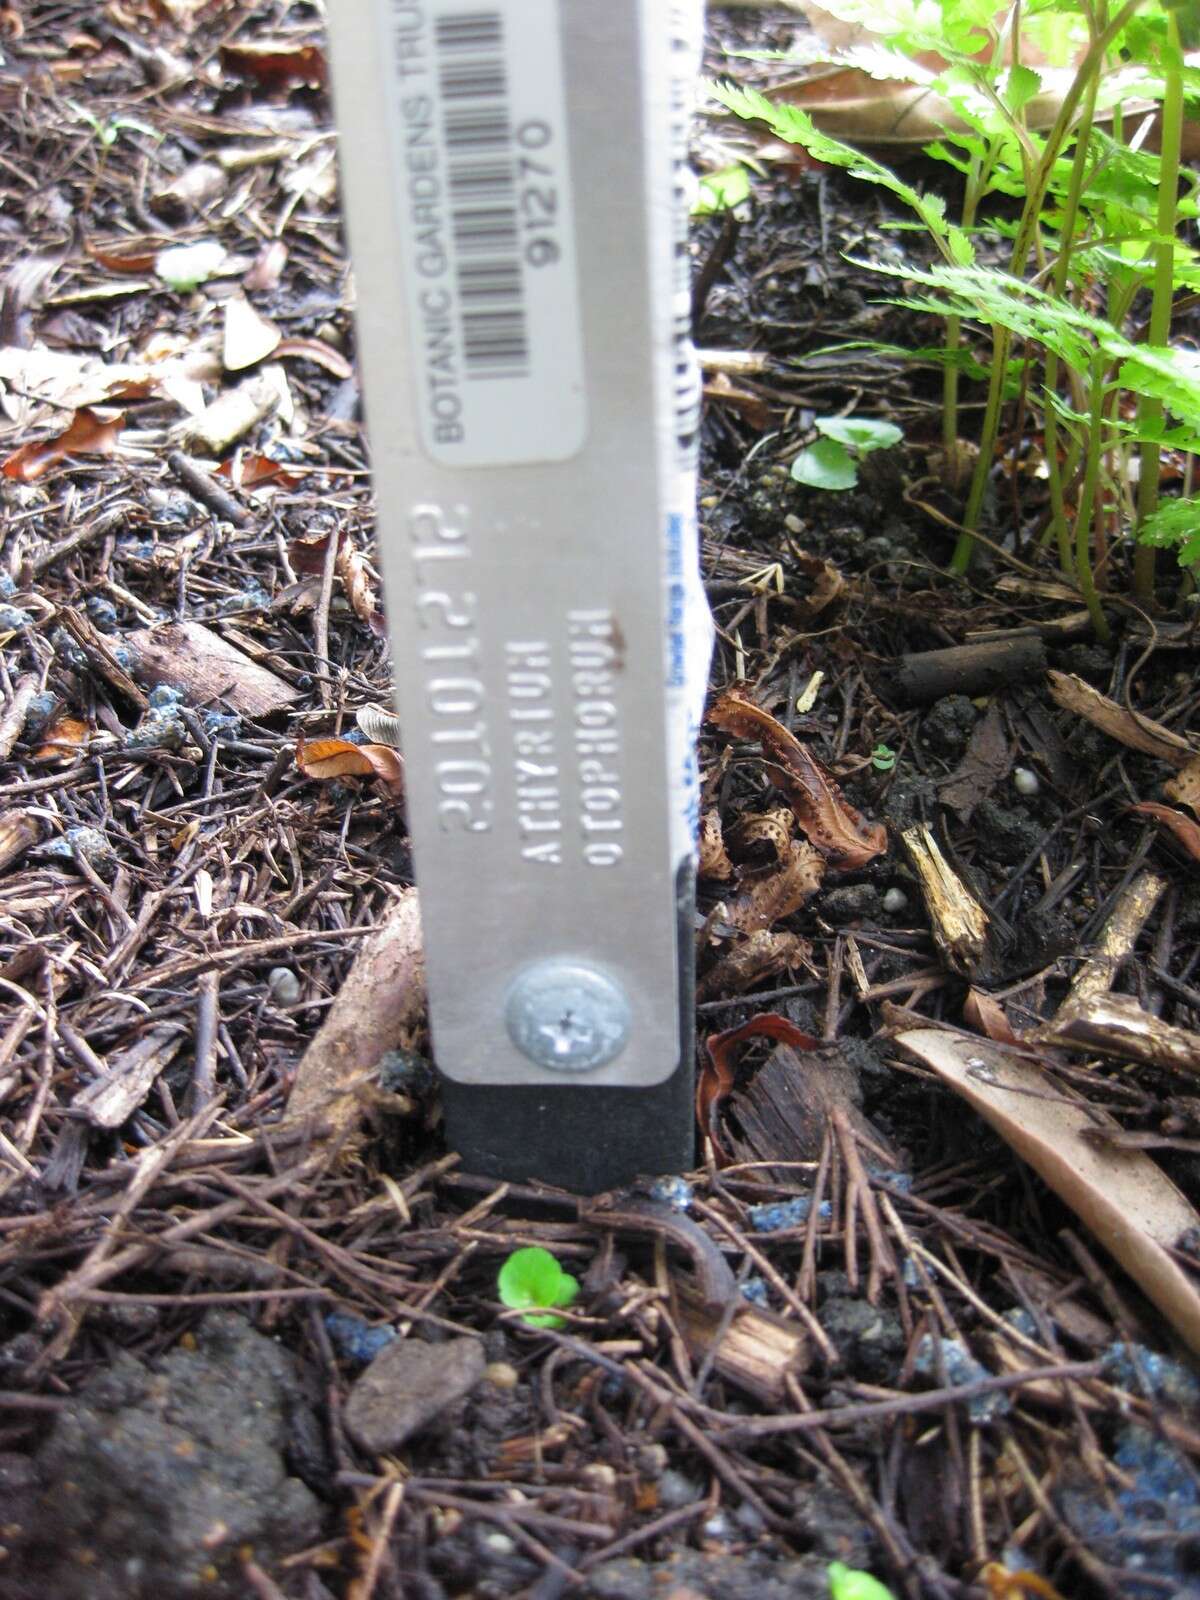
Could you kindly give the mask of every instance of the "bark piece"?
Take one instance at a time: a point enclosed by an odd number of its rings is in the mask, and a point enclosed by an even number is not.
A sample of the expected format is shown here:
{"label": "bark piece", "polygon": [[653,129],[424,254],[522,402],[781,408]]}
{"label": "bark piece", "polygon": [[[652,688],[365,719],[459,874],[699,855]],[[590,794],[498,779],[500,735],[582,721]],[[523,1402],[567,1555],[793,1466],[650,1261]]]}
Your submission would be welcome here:
{"label": "bark piece", "polygon": [[954,693],[972,696],[987,694],[1016,682],[1033,678],[1046,669],[1045,646],[1039,637],[1016,636],[1010,638],[905,655],[900,658],[894,679],[898,693],[906,703],[926,703]]}
{"label": "bark piece", "polygon": [[1159,722],[1135,713],[1102,694],[1076,675],[1051,670],[1047,675],[1050,692],[1058,704],[1099,728],[1110,737],[1129,747],[1167,762],[1177,768],[1184,768],[1198,753],[1187,741]]}
{"label": "bark piece", "polygon": [[1184,1234],[1200,1225],[1200,1216],[1154,1161],[1140,1151],[1097,1147],[1090,1136],[1097,1127],[1098,1109],[1081,1099],[1076,1103],[1063,1086],[1026,1061],[987,1042],[923,1027],[898,1034],[894,1042],[928,1067],[973,1106],[1070,1206],[1169,1321],[1194,1352],[1200,1353],[1200,1293],[1171,1254]]}
{"label": "bark piece", "polygon": [[386,919],[364,942],[321,1027],[302,1057],[283,1123],[287,1126],[319,1117],[332,1137],[351,1131],[362,1113],[362,1091],[374,1073],[383,1054],[400,1042],[403,1034],[421,1020],[425,1003],[424,960],[417,893],[408,889],[394,904]]}
{"label": "bark piece", "polygon": [[94,1127],[113,1130],[120,1127],[145,1099],[160,1074],[171,1062],[183,1043],[183,1038],[174,1026],[153,1028],[128,1049],[113,1057],[108,1063],[108,1075],[94,1081],[76,1095],[72,1102],[73,1109],[84,1114]]}
{"label": "bark piece", "polygon": [[287,397],[287,382],[281,368],[272,365],[237,386],[223,393],[198,416],[188,419],[179,430],[180,442],[210,457],[220,458],[257,425],[283,406]]}
{"label": "bark piece", "polygon": [[1011,752],[998,705],[993,701],[984,717],[972,730],[962,762],[939,789],[939,801],[956,813],[962,822],[968,823],[975,809],[1006,777],[1011,765]]}
{"label": "bark piece", "polygon": [[[803,1373],[811,1363],[812,1351],[809,1339],[798,1323],[747,1303],[737,1309],[721,1336],[711,1363],[720,1376],[764,1402],[777,1406],[789,1403],[787,1378]],[[707,1359],[724,1321],[724,1315],[706,1306],[699,1294],[680,1288],[676,1292],[678,1324],[689,1351],[697,1362]]]}
{"label": "bark piece", "polygon": [[0,814],[0,871],[8,867],[38,840],[39,830],[38,823],[22,811],[10,810]]}
{"label": "bark piece", "polygon": [[1090,1001],[1038,1031],[1038,1039],[1042,1042],[1079,1052],[1109,1056],[1168,1069],[1200,1074],[1200,1034],[1172,1025],[1144,1010],[1130,995],[1105,995]]}
{"label": "bark piece", "polygon": [[928,828],[921,826],[904,831],[902,839],[919,879],[936,943],[952,969],[966,977],[973,976],[982,961],[988,930],[986,913],[946,861]]}
{"label": "bark piece", "polygon": [[[761,1162],[776,1160],[784,1162],[818,1161],[828,1134],[832,1109],[842,1109],[854,1134],[882,1154],[893,1169],[902,1164],[885,1139],[858,1107],[861,1097],[858,1073],[833,1044],[802,1054],[789,1044],[781,1044],[744,1090],[733,1097],[732,1107],[744,1136],[735,1142],[739,1159]],[[795,1182],[795,1172],[765,1173],[766,1181]]]}
{"label": "bark piece", "polygon": [[8,759],[17,740],[23,731],[30,703],[38,689],[38,677],[33,674],[26,674],[18,678],[13,688],[13,692],[0,713],[0,761]]}
{"label": "bark piece", "polygon": [[84,614],[69,605],[60,608],[59,617],[66,631],[85,654],[94,670],[114,688],[143,712],[149,707],[146,697],[125,671],[114,655],[109,641]]}
{"label": "bark piece", "polygon": [[354,1384],[342,1413],[347,1431],[364,1452],[375,1455],[393,1451],[451,1407],[468,1396],[482,1378],[486,1363],[482,1340],[466,1336],[440,1344],[426,1344],[414,1338],[396,1339],[384,1348]]}
{"label": "bark piece", "polygon": [[196,704],[205,705],[220,700],[237,712],[253,717],[266,717],[286,710],[301,698],[300,692],[248,657],[220,635],[196,622],[179,622],[130,632],[124,642],[135,656],[139,673],[153,684],[167,683],[183,689]]}

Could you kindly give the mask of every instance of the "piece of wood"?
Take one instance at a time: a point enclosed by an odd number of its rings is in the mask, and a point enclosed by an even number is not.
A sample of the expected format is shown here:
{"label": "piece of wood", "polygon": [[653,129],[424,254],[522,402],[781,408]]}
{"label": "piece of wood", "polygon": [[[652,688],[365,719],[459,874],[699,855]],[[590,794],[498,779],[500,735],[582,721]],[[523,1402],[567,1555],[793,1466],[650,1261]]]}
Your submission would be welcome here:
{"label": "piece of wood", "polygon": [[975,696],[987,694],[1016,682],[1032,679],[1045,671],[1046,659],[1044,642],[1038,637],[1017,636],[1009,638],[901,656],[894,674],[896,691],[905,702],[915,704],[930,702],[954,693]]}
{"label": "piece of wood", "polygon": [[706,1306],[698,1293],[679,1287],[675,1295],[678,1323],[689,1352],[698,1363],[708,1358],[719,1333],[720,1339],[712,1359],[713,1370],[726,1380],[764,1402],[776,1406],[788,1403],[788,1377],[802,1374],[811,1363],[812,1349],[807,1335],[798,1323],[746,1302],[738,1306],[723,1333],[721,1328],[726,1316]]}
{"label": "piece of wood", "polygon": [[1056,702],[1065,709],[1079,716],[1122,744],[1167,762],[1177,768],[1184,768],[1198,753],[1188,741],[1161,723],[1133,712],[1102,694],[1077,675],[1050,670],[1047,675],[1049,689]]}
{"label": "piece of wood", "polygon": [[1200,1074],[1200,1034],[1172,1025],[1144,1010],[1131,996],[1106,994],[1091,1000],[1037,1031],[1040,1042],[1082,1053],[1100,1055],[1193,1074]]}
{"label": "piece of wood", "polygon": [[285,1128],[308,1121],[319,1122],[327,1138],[336,1139],[353,1131],[366,1104],[366,1091],[385,1052],[401,1043],[405,1034],[419,1025],[425,1010],[425,971],[417,890],[405,889],[382,923],[365,940],[322,1025],[302,1057],[281,1126]]}
{"label": "piece of wood", "polygon": [[179,427],[177,436],[184,445],[210,457],[220,459],[260,422],[270,416],[283,405],[287,394],[287,380],[280,367],[271,365],[236,387],[225,391],[197,417],[190,418]]}
{"label": "piece of wood", "polygon": [[[832,1109],[842,1108],[855,1134],[880,1151],[888,1151],[887,1141],[860,1111],[861,1094],[858,1073],[843,1057],[835,1044],[804,1054],[786,1044],[778,1046],[767,1062],[756,1072],[747,1087],[733,1096],[732,1107],[744,1136],[732,1141],[739,1161],[818,1162],[828,1134]],[[766,1181],[795,1182],[794,1171],[765,1172]],[[887,1158],[895,1168],[901,1162],[890,1150]]]}
{"label": "piece of wood", "polygon": [[253,717],[265,717],[285,711],[301,698],[300,692],[248,657],[228,641],[200,623],[184,621],[129,632],[124,642],[134,655],[139,673],[153,684],[165,683],[183,689],[194,703],[205,706],[219,701],[235,711]]}
{"label": "piece of wood", "polygon": [[923,825],[904,831],[902,841],[920,881],[936,944],[953,970],[968,978],[975,974],[983,958],[988,930],[988,916],[946,861],[928,828]]}
{"label": "piece of wood", "polygon": [[1141,1151],[1096,1146],[1091,1136],[1103,1122],[1098,1108],[1072,1096],[1067,1089],[1031,1063],[987,1041],[926,1027],[896,1034],[895,1043],[929,1068],[974,1107],[1085,1223],[1196,1353],[1200,1353],[1200,1292],[1172,1254],[1185,1234],[1200,1226],[1200,1216],[1157,1164]]}
{"label": "piece of wood", "polygon": [[146,1098],[158,1077],[178,1052],[183,1042],[183,1036],[175,1025],[152,1028],[130,1048],[108,1059],[106,1075],[96,1079],[73,1097],[72,1110],[84,1115],[95,1127],[111,1130],[119,1128]]}

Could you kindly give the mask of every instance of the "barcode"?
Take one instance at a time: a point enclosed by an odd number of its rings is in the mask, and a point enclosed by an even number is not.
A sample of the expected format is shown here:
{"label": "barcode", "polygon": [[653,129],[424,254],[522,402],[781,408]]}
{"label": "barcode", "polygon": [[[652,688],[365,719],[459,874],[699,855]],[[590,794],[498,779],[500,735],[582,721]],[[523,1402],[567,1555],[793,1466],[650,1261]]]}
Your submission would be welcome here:
{"label": "barcode", "polygon": [[434,34],[450,212],[449,217],[464,373],[468,381],[529,377],[529,333],[519,243],[507,66],[502,13],[491,9],[440,16],[435,20]]}

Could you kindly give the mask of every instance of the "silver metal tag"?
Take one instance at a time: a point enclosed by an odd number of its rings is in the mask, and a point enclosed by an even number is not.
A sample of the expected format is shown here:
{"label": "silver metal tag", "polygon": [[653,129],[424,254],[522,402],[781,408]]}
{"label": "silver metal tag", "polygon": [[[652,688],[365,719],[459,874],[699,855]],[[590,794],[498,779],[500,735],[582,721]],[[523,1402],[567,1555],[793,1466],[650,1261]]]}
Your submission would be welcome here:
{"label": "silver metal tag", "polygon": [[337,0],[329,22],[387,603],[426,951],[433,1042],[439,1069],[458,1084],[650,1087],[677,1071],[687,1033],[680,1020],[676,881],[691,859],[697,797],[694,746],[712,631],[697,571],[691,446],[698,388],[687,335],[686,124],[700,34],[699,0]]}

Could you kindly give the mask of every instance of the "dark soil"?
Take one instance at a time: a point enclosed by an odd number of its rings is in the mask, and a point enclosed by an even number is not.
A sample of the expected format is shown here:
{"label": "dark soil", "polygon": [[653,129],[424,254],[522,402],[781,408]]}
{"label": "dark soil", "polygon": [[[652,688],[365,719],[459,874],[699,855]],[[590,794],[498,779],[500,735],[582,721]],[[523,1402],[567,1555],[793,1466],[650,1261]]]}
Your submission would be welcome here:
{"label": "dark soil", "polygon": [[[1173,766],[1115,741],[1052,698],[1044,670],[918,705],[897,691],[901,656],[986,640],[1039,641],[1046,663],[1197,742],[1195,614],[1166,570],[1155,617],[1129,603],[1124,546],[1106,575],[1114,644],[1100,648],[1037,542],[1038,482],[1020,477],[1010,437],[968,581],[944,576],[960,502],[929,457],[941,438],[938,374],[842,344],[867,339],[917,348],[937,337],[843,257],[901,259],[917,236],[892,232],[880,195],[832,172],[774,171],[742,218],[697,223],[698,345],[766,358],[753,374],[710,366],[701,487],[704,572],[719,631],[713,690],[740,687],[800,738],[862,813],[889,826],[888,848],[752,933],[734,921],[729,899],[775,870],[762,840],[737,857],[737,877],[700,883],[701,1035],[775,1013],[820,1042],[795,1064],[776,1034],[742,1048],[690,1184],[673,1196],[701,1234],[687,1250],[656,1229],[613,1236],[565,1195],[472,1179],[443,1147],[423,1032],[403,1039],[346,1159],[301,1160],[274,1136],[301,1058],[362,941],[413,875],[402,811],[384,784],[303,777],[296,738],[354,732],[356,709],[389,703],[389,663],[374,594],[372,516],[346,262],[330,162],[332,122],[313,7],[26,4],[0,8],[0,395],[0,454],[57,434],[85,403],[123,414],[119,447],[0,479],[0,745],[5,756],[0,885],[0,1597],[259,1596],[258,1600],[822,1596],[831,1559],[873,1571],[907,1597],[1200,1595],[1200,1394],[1179,1336],[1076,1217],[975,1113],[892,1040],[907,1025],[976,1030],[972,990],[1021,1034],[1051,1017],[1130,886],[1152,869],[1167,885],[1113,988],[1178,1030],[1200,1029],[1200,889],[1186,850],[1131,803],[1159,799]],[[223,306],[250,275],[250,303],[278,329],[291,410],[267,409],[242,445],[290,474],[263,488],[198,485],[176,458],[180,387],[96,388],[101,363],[173,361],[206,401],[243,379],[219,366]],[[1045,1049],[1054,1094],[1087,1097],[1110,1148],[1144,1149],[1199,1203],[1200,1102],[1179,1070]],[[855,492],[824,495],[789,478],[814,417],[852,409],[901,424],[905,444],[868,460]],[[263,668],[262,700],[234,704],[212,662],[181,698],[164,695],[137,631],[170,622],[200,624]],[[990,923],[972,970],[948,962],[900,833],[923,823]],[[526,1328],[496,1304],[496,1270],[515,1246],[549,1246],[584,1286],[562,1329]],[[757,745],[705,730],[705,802],[725,831],[782,805]],[[689,1254],[709,1251],[757,1313],[765,1375],[688,1321]],[[393,1441],[373,1429],[412,1373],[346,1408],[360,1372],[397,1337],[421,1349],[419,1420]],[[155,249],[213,238],[234,258],[202,289],[179,293],[153,275]],[[729,12],[711,22],[709,70],[730,71],[722,44],[785,42],[790,17]],[[292,67],[268,81],[220,49],[271,32],[291,39]],[[97,363],[70,384],[14,362],[36,348]],[[483,1340],[484,1366],[442,1348],[466,1335]],[[1181,1239],[1173,1257],[1196,1283],[1196,1239]],[[966,385],[963,430],[975,428],[981,396]]]}

